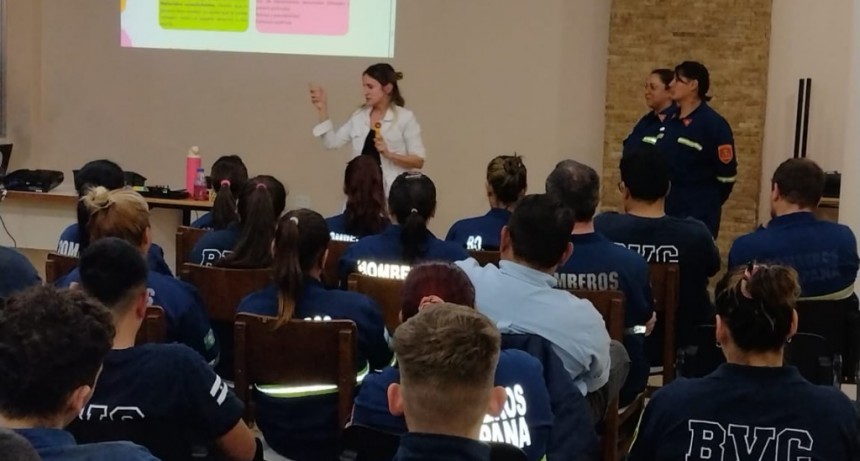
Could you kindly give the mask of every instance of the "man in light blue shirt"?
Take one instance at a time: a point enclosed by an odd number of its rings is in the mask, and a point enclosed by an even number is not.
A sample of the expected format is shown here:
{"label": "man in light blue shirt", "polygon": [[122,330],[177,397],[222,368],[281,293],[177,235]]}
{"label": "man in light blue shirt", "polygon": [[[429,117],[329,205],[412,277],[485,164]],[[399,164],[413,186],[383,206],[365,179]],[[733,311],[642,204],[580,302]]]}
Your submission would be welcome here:
{"label": "man in light blue shirt", "polygon": [[[588,395],[596,420],[602,416],[610,396],[617,393],[626,376],[626,370],[620,369],[619,383],[610,383],[610,339],[600,313],[586,300],[579,299],[565,290],[555,289],[557,281],[554,274],[558,266],[568,259],[573,250],[569,235],[574,222],[573,213],[548,196],[542,194],[526,196],[517,207],[501,234],[501,259],[499,267],[489,265],[482,267],[472,258],[455,263],[468,274],[475,287],[477,308],[494,321],[503,333],[535,334],[549,341],[583,395]],[[618,344],[620,350],[619,365],[630,365],[622,346]]]}

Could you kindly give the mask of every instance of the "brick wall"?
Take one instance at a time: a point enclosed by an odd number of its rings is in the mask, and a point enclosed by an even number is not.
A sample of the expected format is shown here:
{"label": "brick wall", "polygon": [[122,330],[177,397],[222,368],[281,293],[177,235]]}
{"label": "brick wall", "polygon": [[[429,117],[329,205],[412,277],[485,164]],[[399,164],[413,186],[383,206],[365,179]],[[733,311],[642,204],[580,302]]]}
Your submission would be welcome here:
{"label": "brick wall", "polygon": [[639,118],[647,111],[643,95],[644,80],[652,68],[671,67],[684,60],[697,60],[706,65],[711,73],[712,106],[726,118],[733,129],[739,163],[738,181],[730,199],[723,207],[719,246],[724,257],[734,238],[753,229],[757,223],[757,217],[766,98],[771,15],[771,0],[711,0],[705,1],[673,0],[612,0],[606,98],[606,124],[604,152],[602,205],[604,209],[617,209],[620,205],[620,196],[615,186],[620,179],[618,169],[622,141]]}

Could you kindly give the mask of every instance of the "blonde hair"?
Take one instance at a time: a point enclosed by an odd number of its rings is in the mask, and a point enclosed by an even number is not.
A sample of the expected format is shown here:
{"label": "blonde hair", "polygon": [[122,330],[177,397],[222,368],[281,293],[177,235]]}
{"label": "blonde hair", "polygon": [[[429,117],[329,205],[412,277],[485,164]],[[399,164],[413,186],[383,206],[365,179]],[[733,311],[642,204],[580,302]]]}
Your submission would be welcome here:
{"label": "blonde hair", "polygon": [[138,247],[144,243],[146,231],[150,226],[148,205],[141,195],[130,189],[109,190],[100,186],[88,190],[80,199],[89,214],[86,232],[87,232],[92,243],[103,237],[118,237]]}

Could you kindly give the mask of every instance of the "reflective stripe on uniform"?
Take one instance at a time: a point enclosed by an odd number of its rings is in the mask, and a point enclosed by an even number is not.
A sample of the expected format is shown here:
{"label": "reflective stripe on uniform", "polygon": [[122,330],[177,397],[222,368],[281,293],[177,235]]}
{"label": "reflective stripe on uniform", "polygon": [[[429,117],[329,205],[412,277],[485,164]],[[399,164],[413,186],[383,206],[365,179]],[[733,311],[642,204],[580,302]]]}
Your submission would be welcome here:
{"label": "reflective stripe on uniform", "polygon": [[643,137],[642,141],[646,143],[653,144],[655,145],[657,143],[658,139],[658,137],[646,136],[647,137]]}
{"label": "reflective stripe on uniform", "polygon": [[718,177],[720,176],[716,177],[717,181],[721,182],[722,183],[732,183],[736,182],[736,176],[728,177]]}
{"label": "reflective stripe on uniform", "polygon": [[798,298],[798,301],[814,301],[837,300],[842,300],[847,298],[854,294],[854,285],[852,284],[839,291],[818,296],[810,297],[804,297]]}
{"label": "reflective stripe on uniform", "polygon": [[677,140],[678,143],[682,144],[695,149],[702,152],[703,148],[701,144],[700,144],[683,137],[679,137]]}
{"label": "reflective stripe on uniform", "polygon": [[[273,397],[284,398],[293,398],[332,394],[336,393],[338,389],[337,385],[333,384],[312,384],[314,385],[292,386],[266,385],[255,385],[256,389],[263,393]],[[366,363],[364,369],[361,370],[356,377],[356,384],[360,385],[369,372],[369,364]]]}

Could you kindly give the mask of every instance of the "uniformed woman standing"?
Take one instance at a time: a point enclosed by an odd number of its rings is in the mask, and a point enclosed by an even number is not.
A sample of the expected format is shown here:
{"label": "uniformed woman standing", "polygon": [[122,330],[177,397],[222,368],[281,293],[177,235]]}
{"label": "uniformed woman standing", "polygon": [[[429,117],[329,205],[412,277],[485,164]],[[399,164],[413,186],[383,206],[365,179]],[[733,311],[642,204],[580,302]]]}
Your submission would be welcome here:
{"label": "uniformed woman standing", "polygon": [[624,152],[639,145],[643,141],[655,145],[659,135],[663,132],[662,128],[665,122],[672,117],[677,110],[671,95],[670,88],[671,82],[674,78],[674,72],[670,69],[661,68],[652,71],[645,82],[644,96],[647,105],[651,110],[639,120],[623,143]]}
{"label": "uniformed woman standing", "polygon": [[679,110],[665,123],[663,135],[656,140],[656,146],[667,154],[670,164],[671,190],[666,202],[666,213],[673,216],[696,218],[705,223],[714,237],[718,235],[722,205],[731,193],[737,175],[737,161],[731,127],[723,117],[706,103],[712,98],[708,94],[710,83],[708,69],[699,62],[686,61],[676,66],[674,78],[670,86],[670,93]]}

